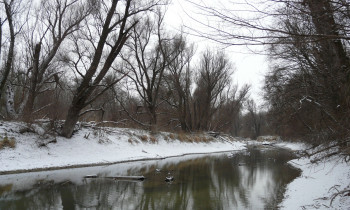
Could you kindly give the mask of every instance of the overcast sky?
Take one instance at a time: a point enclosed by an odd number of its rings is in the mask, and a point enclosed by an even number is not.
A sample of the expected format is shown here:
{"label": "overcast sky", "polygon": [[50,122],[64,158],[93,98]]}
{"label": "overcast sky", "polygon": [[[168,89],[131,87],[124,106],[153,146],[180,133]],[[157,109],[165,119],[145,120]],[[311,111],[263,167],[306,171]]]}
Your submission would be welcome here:
{"label": "overcast sky", "polygon": [[[251,84],[251,97],[255,99],[258,104],[261,105],[263,101],[262,96],[262,90],[264,75],[267,70],[267,57],[256,52],[261,51],[261,47],[232,46],[225,49],[226,52],[235,66],[236,70],[233,76],[233,81],[240,86],[247,84]],[[184,25],[195,28],[202,27],[202,26],[194,20],[202,21],[206,21],[204,17],[198,14],[198,9],[184,0],[173,0],[167,11],[166,17],[165,21],[169,29],[181,31],[181,29],[191,32],[186,28],[181,27]],[[198,54],[207,47],[214,48],[218,47],[222,50],[223,46],[208,40],[190,35],[187,35],[188,39],[196,44]]]}

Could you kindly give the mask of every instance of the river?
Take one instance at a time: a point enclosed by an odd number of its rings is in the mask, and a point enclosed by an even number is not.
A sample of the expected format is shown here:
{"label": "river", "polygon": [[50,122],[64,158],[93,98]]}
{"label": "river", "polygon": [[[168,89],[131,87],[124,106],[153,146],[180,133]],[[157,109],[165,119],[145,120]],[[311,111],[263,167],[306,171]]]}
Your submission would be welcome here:
{"label": "river", "polygon": [[[46,209],[170,209],[276,209],[283,197],[286,185],[300,175],[300,171],[288,165],[287,161],[293,159],[293,154],[287,150],[269,147],[252,147],[243,151],[219,153],[202,155],[192,155],[149,161],[131,162],[105,166],[18,174],[0,175],[0,209],[33,209],[37,210]],[[145,176],[145,181],[131,180],[121,180],[110,178],[118,176]],[[167,176],[172,176],[175,180],[168,182],[164,181]],[[96,175],[98,178],[83,178],[87,175]]]}

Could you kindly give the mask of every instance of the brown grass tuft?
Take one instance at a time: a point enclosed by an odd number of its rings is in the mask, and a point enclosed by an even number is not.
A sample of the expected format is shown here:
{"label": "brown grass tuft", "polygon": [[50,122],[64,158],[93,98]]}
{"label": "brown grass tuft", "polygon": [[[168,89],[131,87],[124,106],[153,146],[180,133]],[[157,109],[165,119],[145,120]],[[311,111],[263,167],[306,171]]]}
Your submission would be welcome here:
{"label": "brown grass tuft", "polygon": [[11,137],[8,143],[8,146],[11,148],[15,148],[16,146],[16,142],[14,137]]}
{"label": "brown grass tuft", "polygon": [[182,142],[193,142],[192,137],[189,135],[185,133],[181,132],[180,131],[177,135],[177,138]]}
{"label": "brown grass tuft", "polygon": [[149,136],[151,137],[149,138],[151,143],[155,144],[156,143],[159,141],[153,136]]}
{"label": "brown grass tuft", "polygon": [[148,141],[148,136],[147,135],[143,135],[141,136],[140,137],[141,141],[146,142]]}
{"label": "brown grass tuft", "polygon": [[1,141],[0,139],[0,149],[3,149],[5,147],[15,148],[16,146],[16,142],[14,137],[7,138],[9,137],[5,136]]}
{"label": "brown grass tuft", "polygon": [[192,138],[194,142],[198,143],[201,142],[201,137],[196,135],[197,136],[193,136],[193,138]]}
{"label": "brown grass tuft", "polygon": [[170,133],[169,136],[170,139],[175,140],[176,138],[174,134],[172,133]]}

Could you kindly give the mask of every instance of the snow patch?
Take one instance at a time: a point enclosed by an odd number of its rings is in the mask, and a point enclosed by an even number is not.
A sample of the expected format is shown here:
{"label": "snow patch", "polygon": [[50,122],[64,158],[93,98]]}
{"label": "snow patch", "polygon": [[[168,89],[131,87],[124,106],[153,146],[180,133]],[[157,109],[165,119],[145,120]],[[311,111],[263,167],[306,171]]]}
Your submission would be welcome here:
{"label": "snow patch", "polygon": [[350,209],[350,197],[348,196],[339,195],[332,201],[334,194],[347,188],[349,188],[350,172],[350,167],[349,163],[344,162],[342,157],[337,156],[317,164],[311,163],[309,158],[303,158],[290,161],[288,163],[302,170],[302,175],[294,180],[288,185],[285,193],[285,197],[280,206],[281,209],[291,210],[300,209]]}
{"label": "snow patch", "polygon": [[[105,164],[126,161],[162,158],[188,154],[209,153],[225,151],[240,150],[244,149],[246,144],[244,142],[218,139],[208,142],[181,142],[178,140],[169,138],[169,133],[162,132],[156,135],[151,135],[149,132],[142,130],[119,128],[101,128],[97,129],[91,128],[83,128],[73,135],[72,139],[68,139],[61,137],[56,137],[56,142],[44,144],[39,148],[37,142],[45,141],[42,135],[45,131],[42,127],[35,125],[32,126],[37,134],[31,133],[26,133],[20,134],[20,129],[26,126],[25,124],[16,122],[2,122],[0,126],[0,135],[5,134],[16,139],[16,149],[7,148],[0,150],[0,173],[3,173],[20,170],[46,169],[53,168],[60,168],[68,166]],[[152,138],[156,138],[156,142],[151,142]],[[142,141],[143,135],[147,137]]]}

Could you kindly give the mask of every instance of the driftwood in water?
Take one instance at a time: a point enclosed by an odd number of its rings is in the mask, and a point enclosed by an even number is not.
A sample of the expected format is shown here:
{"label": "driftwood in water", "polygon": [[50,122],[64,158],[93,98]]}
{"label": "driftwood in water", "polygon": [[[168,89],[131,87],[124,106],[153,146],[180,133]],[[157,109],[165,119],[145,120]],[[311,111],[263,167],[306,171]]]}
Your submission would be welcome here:
{"label": "driftwood in water", "polygon": [[83,178],[107,178],[116,180],[131,181],[142,181],[146,178],[143,176],[117,176],[103,177],[99,177],[96,175],[88,175]]}
{"label": "driftwood in water", "polygon": [[129,181],[127,180],[138,181],[142,181],[146,178],[143,176],[115,176],[111,177],[107,177],[105,178],[110,178],[116,180],[122,180]]}
{"label": "driftwood in water", "polygon": [[97,178],[99,176],[95,175],[88,175],[84,176],[84,178]]}

